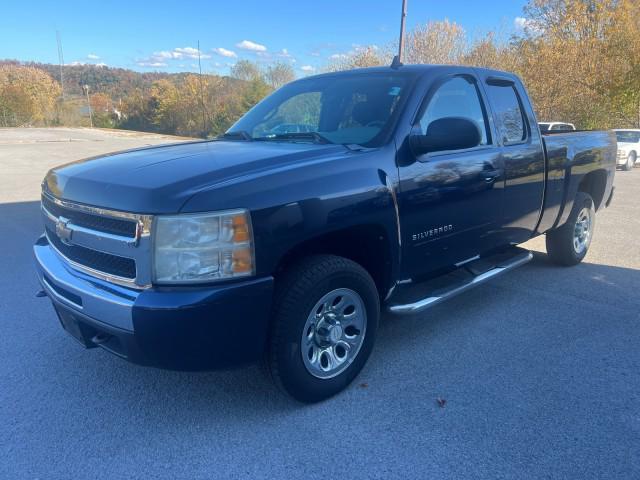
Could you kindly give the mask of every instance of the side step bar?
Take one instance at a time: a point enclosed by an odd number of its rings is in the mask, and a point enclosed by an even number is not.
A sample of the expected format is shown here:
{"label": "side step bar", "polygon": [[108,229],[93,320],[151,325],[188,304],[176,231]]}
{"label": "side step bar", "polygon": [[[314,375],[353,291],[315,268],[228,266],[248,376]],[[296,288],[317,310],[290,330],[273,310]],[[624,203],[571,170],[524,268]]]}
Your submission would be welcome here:
{"label": "side step bar", "polygon": [[399,315],[409,315],[421,312],[487,281],[527,263],[532,260],[533,256],[531,252],[515,247],[512,251],[466,264],[450,274],[438,279],[413,286],[407,295],[402,295],[404,302],[392,304],[388,307],[388,312]]}

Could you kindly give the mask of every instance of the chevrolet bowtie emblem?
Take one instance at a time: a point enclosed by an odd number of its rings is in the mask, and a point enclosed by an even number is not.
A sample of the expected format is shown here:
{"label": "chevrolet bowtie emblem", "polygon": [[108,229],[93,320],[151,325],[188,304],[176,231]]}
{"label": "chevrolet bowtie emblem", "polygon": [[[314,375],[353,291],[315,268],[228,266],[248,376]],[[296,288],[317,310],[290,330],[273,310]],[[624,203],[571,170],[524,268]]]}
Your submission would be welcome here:
{"label": "chevrolet bowtie emblem", "polygon": [[59,217],[56,222],[56,234],[64,244],[69,245],[71,244],[72,234],[73,236],[73,231],[68,225],[70,220],[63,217]]}

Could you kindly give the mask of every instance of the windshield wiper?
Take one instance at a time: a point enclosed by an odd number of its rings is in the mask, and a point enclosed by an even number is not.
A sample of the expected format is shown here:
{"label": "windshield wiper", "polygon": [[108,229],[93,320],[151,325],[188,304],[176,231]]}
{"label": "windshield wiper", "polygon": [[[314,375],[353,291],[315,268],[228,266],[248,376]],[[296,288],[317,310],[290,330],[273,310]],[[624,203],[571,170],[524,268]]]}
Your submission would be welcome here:
{"label": "windshield wiper", "polygon": [[237,131],[227,132],[216,138],[219,139],[231,139],[249,141],[255,140],[254,139],[249,132],[242,130]]}
{"label": "windshield wiper", "polygon": [[285,133],[272,135],[265,137],[261,137],[260,140],[286,140],[290,139],[294,140],[298,139],[307,140],[311,140],[315,143],[322,144],[330,144],[334,143],[326,137],[317,132],[291,132]]}

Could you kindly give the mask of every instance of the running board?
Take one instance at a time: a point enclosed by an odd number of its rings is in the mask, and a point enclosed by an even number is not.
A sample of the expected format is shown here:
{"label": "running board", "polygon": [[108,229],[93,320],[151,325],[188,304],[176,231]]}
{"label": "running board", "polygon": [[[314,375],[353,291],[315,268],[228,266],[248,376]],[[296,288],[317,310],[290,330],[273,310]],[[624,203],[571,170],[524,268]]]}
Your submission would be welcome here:
{"label": "running board", "polygon": [[419,284],[414,285],[404,292],[398,294],[396,299],[388,308],[388,312],[399,315],[409,315],[421,312],[500,275],[528,263],[533,257],[532,252],[519,248],[514,248],[506,252],[485,259],[481,259],[465,264],[447,275]]}

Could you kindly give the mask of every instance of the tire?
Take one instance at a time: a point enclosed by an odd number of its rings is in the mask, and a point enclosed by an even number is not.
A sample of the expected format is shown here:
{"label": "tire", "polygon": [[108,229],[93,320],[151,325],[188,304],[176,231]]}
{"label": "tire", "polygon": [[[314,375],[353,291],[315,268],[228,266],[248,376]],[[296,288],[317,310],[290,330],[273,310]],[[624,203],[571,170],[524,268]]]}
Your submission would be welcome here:
{"label": "tire", "polygon": [[628,171],[632,170],[636,162],[636,154],[635,152],[631,152],[628,156],[627,161],[623,167],[624,171]]}
{"label": "tire", "polygon": [[[557,229],[550,231],[546,234],[546,247],[548,255],[553,263],[564,266],[572,266],[581,262],[588,252],[593,235],[595,223],[595,213],[594,202],[590,195],[584,192],[577,192],[572,210],[565,224]],[[585,215],[586,219],[588,224],[585,224]]]}
{"label": "tire", "polygon": [[376,285],[366,270],[356,263],[345,258],[329,255],[318,255],[306,258],[287,270],[277,285],[267,359],[268,368],[277,386],[298,401],[312,403],[324,400],[340,392],[350,384],[362,369],[371,353],[375,340],[380,313],[380,305]]}

